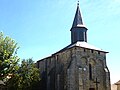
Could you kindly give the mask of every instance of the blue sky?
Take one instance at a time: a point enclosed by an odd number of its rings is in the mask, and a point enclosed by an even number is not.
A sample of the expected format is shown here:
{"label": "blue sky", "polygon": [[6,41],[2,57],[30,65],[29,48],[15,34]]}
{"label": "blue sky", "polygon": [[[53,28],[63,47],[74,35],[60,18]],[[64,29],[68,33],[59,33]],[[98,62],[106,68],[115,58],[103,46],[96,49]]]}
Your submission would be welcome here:
{"label": "blue sky", "polygon": [[[32,58],[36,61],[50,55],[63,48],[69,44],[71,43],[70,36],[70,28],[71,28],[76,9],[77,4],[77,0],[46,0],[0,0],[0,30],[4,32],[4,34],[9,36],[15,40],[20,48],[18,51],[18,56],[21,58],[29,58],[34,57]],[[93,45],[97,47],[101,48],[109,52],[109,54],[107,54],[107,63],[111,73],[111,80],[113,84],[119,80],[120,80],[120,71],[119,73],[120,65],[120,56],[119,58],[120,42],[119,38],[120,32],[120,0],[80,0],[80,7],[82,14],[84,23],[88,29],[88,42]]]}

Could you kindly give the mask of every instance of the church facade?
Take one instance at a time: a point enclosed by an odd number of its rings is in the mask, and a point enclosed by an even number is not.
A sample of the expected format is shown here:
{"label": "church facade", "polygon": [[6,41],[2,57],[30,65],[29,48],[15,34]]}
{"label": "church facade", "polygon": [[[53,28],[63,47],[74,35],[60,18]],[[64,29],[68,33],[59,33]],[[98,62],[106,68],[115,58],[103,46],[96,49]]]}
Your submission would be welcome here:
{"label": "church facade", "polygon": [[78,3],[76,12],[71,30],[71,44],[67,46],[61,50],[55,53],[50,56],[36,62],[37,66],[40,70],[41,76],[40,86],[40,90],[111,90],[110,87],[110,73],[106,63],[106,54],[109,53],[101,49],[95,47],[87,42],[87,30],[88,30],[84,24],[83,23],[80,10],[79,7],[79,3]]}

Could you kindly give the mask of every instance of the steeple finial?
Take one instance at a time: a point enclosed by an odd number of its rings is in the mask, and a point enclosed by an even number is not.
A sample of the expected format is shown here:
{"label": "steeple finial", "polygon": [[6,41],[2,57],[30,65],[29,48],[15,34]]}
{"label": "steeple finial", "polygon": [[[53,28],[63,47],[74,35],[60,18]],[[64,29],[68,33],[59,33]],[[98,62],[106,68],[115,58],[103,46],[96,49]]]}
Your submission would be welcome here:
{"label": "steeple finial", "polygon": [[79,6],[79,0],[78,1],[77,6]]}

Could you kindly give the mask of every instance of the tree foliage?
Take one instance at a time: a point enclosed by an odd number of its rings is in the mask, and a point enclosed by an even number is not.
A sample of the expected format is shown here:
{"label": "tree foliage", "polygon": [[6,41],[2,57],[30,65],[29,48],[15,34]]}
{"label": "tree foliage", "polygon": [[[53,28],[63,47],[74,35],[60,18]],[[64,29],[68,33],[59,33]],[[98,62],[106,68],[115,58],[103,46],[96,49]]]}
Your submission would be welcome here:
{"label": "tree foliage", "polygon": [[27,90],[25,89],[32,90],[36,90],[36,86],[40,80],[40,74],[39,69],[37,69],[35,64],[32,59],[27,59],[22,60],[21,64],[18,64],[19,60],[20,60],[17,55],[17,51],[18,49],[17,44],[14,40],[7,36],[5,37],[1,31],[0,33],[0,80],[1,80],[6,84],[7,90]]}
{"label": "tree foliage", "polygon": [[18,69],[17,62],[18,64],[19,59],[16,55],[17,49],[18,49],[17,44],[14,40],[7,36],[5,38],[2,32],[0,32],[0,80],[3,80],[4,82],[7,81],[8,78],[7,77],[13,73]]}
{"label": "tree foliage", "polygon": [[9,89],[12,88],[11,90],[14,90],[12,89],[16,90],[17,87],[17,90],[27,90],[25,89],[33,90],[33,87],[34,89],[40,80],[40,76],[39,73],[40,73],[38,68],[36,68],[35,64],[32,59],[26,59],[28,60],[23,60],[18,71],[13,77],[13,79],[12,77],[9,81],[9,87],[8,85]]}

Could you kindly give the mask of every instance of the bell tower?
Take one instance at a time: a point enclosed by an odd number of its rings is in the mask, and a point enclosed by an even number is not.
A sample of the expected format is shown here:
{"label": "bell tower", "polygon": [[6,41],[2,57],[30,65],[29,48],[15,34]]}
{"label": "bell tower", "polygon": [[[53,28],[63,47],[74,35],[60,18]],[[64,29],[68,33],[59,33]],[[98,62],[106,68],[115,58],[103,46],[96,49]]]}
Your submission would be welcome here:
{"label": "bell tower", "polygon": [[77,4],[77,8],[76,12],[72,26],[71,31],[70,29],[71,33],[71,44],[73,44],[77,42],[78,41],[83,42],[87,42],[87,29],[83,23],[81,13],[79,7],[79,1]]}

